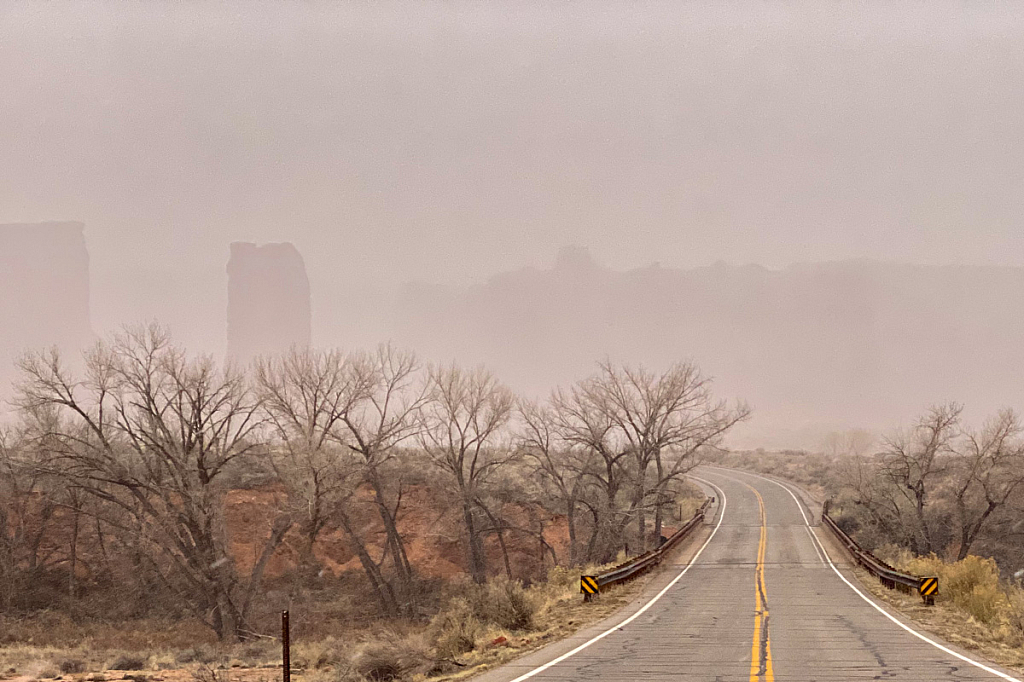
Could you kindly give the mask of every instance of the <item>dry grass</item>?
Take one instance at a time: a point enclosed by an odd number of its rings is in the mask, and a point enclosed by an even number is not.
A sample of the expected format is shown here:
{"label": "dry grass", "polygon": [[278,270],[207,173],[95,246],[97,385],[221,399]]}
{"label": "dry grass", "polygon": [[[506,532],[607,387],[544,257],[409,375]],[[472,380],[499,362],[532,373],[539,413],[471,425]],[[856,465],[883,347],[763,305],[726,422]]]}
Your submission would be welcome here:
{"label": "dry grass", "polygon": [[1005,667],[1024,673],[1024,596],[1020,588],[1000,586],[993,561],[971,556],[962,562],[947,563],[935,558],[914,558],[904,553],[889,552],[884,558],[903,570],[920,575],[935,575],[939,577],[940,592],[934,607],[925,606],[919,596],[885,588],[878,580],[859,567],[855,571],[862,584],[874,595],[908,618],[920,624],[924,629],[965,650],[972,651]]}
{"label": "dry grass", "polygon": [[[374,632],[362,631],[345,640],[330,636],[314,641],[300,641],[293,644],[292,660],[295,677],[303,682],[369,682],[403,680],[455,680],[483,671],[570,635],[586,625],[604,618],[630,601],[643,588],[644,579],[609,589],[597,601],[585,605],[579,593],[579,574],[600,571],[604,567],[552,568],[548,581],[526,588],[518,583],[500,579],[482,586],[457,585],[457,594],[427,628],[399,624]],[[280,644],[268,639],[227,647],[208,642],[176,649],[143,647],[133,650],[102,646],[109,640],[88,638],[71,647],[25,643],[0,646],[0,678],[53,679],[63,675],[65,680],[102,682],[125,678],[126,673],[155,682],[268,682],[280,678]],[[52,638],[65,642],[63,634]]]}
{"label": "dry grass", "polygon": [[624,585],[612,586],[593,602],[584,604],[579,593],[579,574],[598,572],[604,567],[588,567],[582,570],[557,568],[551,570],[548,581],[527,590],[528,596],[536,603],[536,611],[533,617],[533,627],[527,631],[512,632],[495,624],[483,625],[476,638],[474,648],[460,656],[455,657],[452,666],[435,678],[439,682],[460,680],[506,663],[524,654],[573,635],[582,628],[605,618],[629,603],[643,588],[648,578],[642,578]]}
{"label": "dry grass", "polygon": [[66,679],[87,679],[92,676],[99,680],[109,677],[123,678],[125,672],[144,672],[161,673],[158,677],[177,678],[177,672],[194,670],[201,665],[212,669],[253,670],[280,666],[279,645],[273,642],[240,644],[233,647],[217,647],[206,645],[178,651],[164,650],[138,650],[130,651],[98,647],[92,641],[86,640],[74,647],[38,646],[30,643],[0,646],[0,679],[19,677],[39,679],[62,676]]}
{"label": "dry grass", "polygon": [[[329,636],[324,639],[310,642],[299,642],[292,647],[291,656],[292,666],[304,670],[319,670],[333,668],[348,660],[349,654],[346,647],[338,640],[333,637]],[[280,653],[277,658],[280,662]]]}
{"label": "dry grass", "polygon": [[126,627],[124,622],[104,622],[100,620],[77,621],[68,614],[55,611],[43,611],[24,618],[0,615],[0,648],[10,644],[32,643],[36,646],[74,648],[85,642],[96,649],[135,651],[160,649],[181,650],[205,644],[215,644],[216,640],[210,630],[200,622],[194,620],[142,619],[130,621],[130,627]]}

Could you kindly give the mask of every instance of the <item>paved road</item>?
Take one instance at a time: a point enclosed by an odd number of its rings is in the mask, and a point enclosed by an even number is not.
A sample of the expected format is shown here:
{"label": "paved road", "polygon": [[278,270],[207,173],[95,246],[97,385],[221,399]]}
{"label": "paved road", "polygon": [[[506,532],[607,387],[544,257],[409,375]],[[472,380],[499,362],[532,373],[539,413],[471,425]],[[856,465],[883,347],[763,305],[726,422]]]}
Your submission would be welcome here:
{"label": "paved road", "polygon": [[[681,553],[680,564],[662,570],[644,598],[611,620],[480,677],[483,682],[578,680],[638,681],[643,680],[759,681],[910,680],[916,681],[1017,679],[1017,675],[999,678],[919,639],[890,620],[861,597],[834,572],[805,522],[805,515],[791,493],[774,482],[747,474],[703,467],[697,476],[720,487],[726,499],[724,513],[720,502],[710,523],[718,525],[712,537],[683,576],[672,584],[697,546]],[[856,586],[848,560],[833,548],[830,554],[839,570]],[[663,596],[636,616],[656,592],[666,588]],[[589,640],[603,634],[602,638],[586,646]]]}

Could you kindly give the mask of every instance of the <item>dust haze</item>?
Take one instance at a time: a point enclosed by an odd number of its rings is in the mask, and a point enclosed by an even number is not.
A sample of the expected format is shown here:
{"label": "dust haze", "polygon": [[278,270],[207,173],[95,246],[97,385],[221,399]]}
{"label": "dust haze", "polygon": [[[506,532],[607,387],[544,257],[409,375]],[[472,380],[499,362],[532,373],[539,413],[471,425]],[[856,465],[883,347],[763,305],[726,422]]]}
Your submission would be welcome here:
{"label": "dust haze", "polygon": [[20,353],[54,343],[75,350],[129,323],[158,319],[190,350],[230,358],[228,261],[238,252],[259,253],[272,271],[238,291],[242,356],[311,339],[317,348],[371,348],[388,339],[428,360],[486,365],[517,392],[535,397],[590,374],[602,358],[660,368],[689,359],[715,378],[716,394],[749,402],[753,417],[729,437],[733,444],[815,448],[829,432],[857,428],[884,432],[943,400],[964,401],[970,420],[1024,403],[1018,372],[1024,350],[1024,41],[1024,15],[1014,3],[540,3],[2,3],[0,10],[0,375],[6,398]]}

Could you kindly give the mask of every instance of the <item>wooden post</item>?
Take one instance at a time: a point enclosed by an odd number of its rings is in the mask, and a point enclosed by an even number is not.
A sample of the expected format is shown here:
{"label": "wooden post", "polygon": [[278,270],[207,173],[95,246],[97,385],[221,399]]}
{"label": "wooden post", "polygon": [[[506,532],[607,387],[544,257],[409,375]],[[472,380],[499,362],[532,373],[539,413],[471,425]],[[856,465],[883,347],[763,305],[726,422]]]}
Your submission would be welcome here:
{"label": "wooden post", "polygon": [[282,612],[282,646],[283,668],[283,682],[290,682],[290,636],[289,611],[286,610]]}

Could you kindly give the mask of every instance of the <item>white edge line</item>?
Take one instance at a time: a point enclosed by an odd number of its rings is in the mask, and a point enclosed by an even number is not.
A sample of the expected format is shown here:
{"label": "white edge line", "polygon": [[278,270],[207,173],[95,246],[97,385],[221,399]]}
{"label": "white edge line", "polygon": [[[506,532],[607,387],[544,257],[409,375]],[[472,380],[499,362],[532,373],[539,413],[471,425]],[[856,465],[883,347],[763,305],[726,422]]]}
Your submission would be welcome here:
{"label": "white edge line", "polygon": [[670,589],[685,575],[714,537],[722,523],[727,502],[724,492],[716,485],[708,481],[691,476],[695,479],[713,487],[721,496],[722,504],[719,513],[719,519],[711,534],[694,555],[683,570],[667,585],[633,615],[564,654],[515,678],[510,682],[520,682],[530,678],[546,670],[571,657],[611,634],[623,628],[632,622],[649,609]]}
{"label": "white edge line", "polygon": [[[807,524],[814,538],[824,551],[828,564],[844,583],[873,608],[894,623],[919,639],[952,656],[1009,682],[1023,682],[1019,679],[1011,676],[950,649],[915,630],[902,622],[867,596],[847,579],[838,569],[832,561],[820,540],[808,522]],[[750,472],[741,471],[747,474],[775,484],[783,488],[790,494],[800,507],[800,503],[791,489],[786,485],[778,481]],[[808,518],[804,515],[805,524]],[[802,507],[800,514],[804,514]]]}
{"label": "white edge line", "polygon": [[821,564],[823,567],[825,564],[825,559],[821,551],[818,546],[819,544],[816,537],[814,534],[809,524],[804,527],[812,541],[812,547],[814,548],[815,552],[818,557]]}

